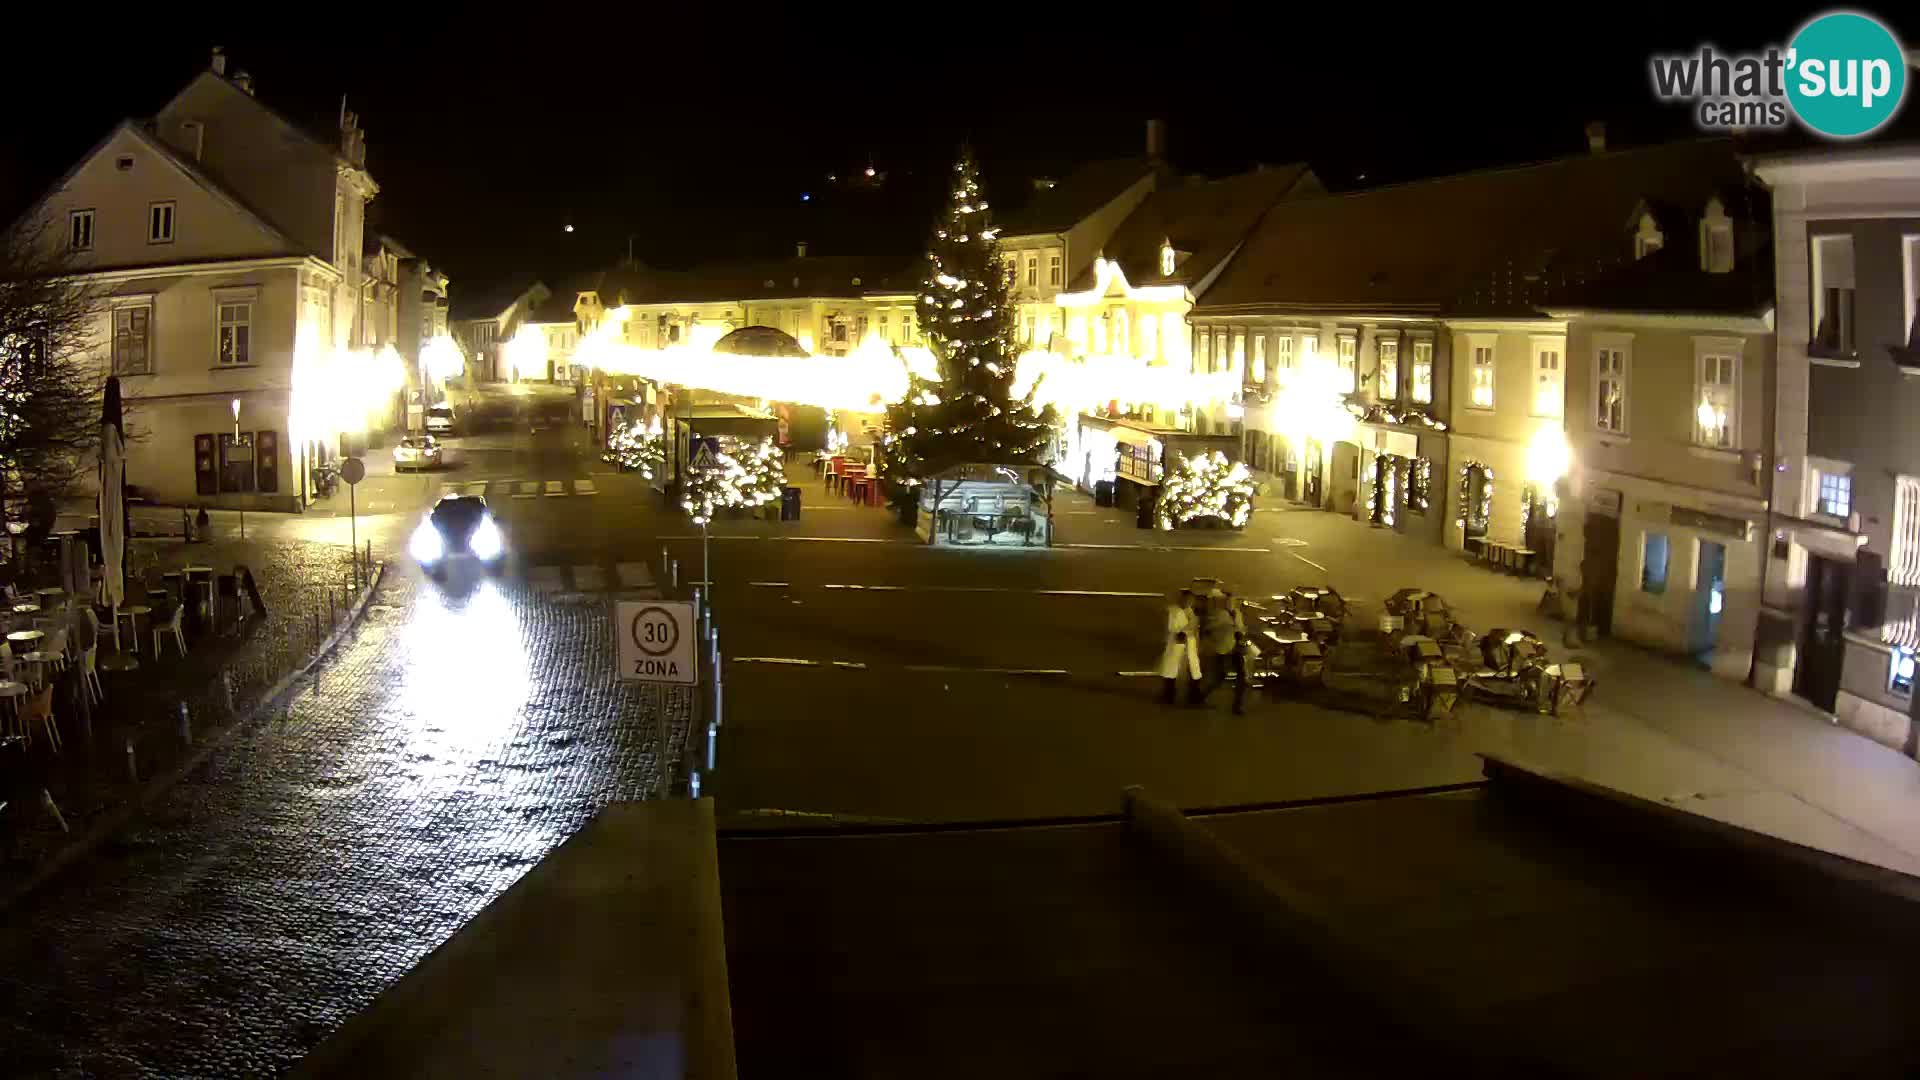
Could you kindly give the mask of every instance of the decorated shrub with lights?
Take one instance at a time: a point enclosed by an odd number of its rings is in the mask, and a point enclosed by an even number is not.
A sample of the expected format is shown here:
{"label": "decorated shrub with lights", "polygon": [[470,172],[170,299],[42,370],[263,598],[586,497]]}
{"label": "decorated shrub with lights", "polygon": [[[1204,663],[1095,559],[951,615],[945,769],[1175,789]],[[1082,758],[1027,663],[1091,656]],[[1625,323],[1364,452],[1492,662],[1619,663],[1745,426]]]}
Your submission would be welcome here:
{"label": "decorated shrub with lights", "polygon": [[624,470],[640,472],[643,478],[651,480],[662,473],[665,460],[665,440],[661,431],[634,420],[624,424],[610,435],[604,459]]}
{"label": "decorated shrub with lights", "polygon": [[682,489],[681,504],[696,524],[705,524],[724,510],[751,510],[779,500],[784,483],[783,456],[771,437],[752,443],[729,436],[716,438],[717,447],[712,466],[691,468]]}
{"label": "decorated shrub with lights", "polygon": [[1230,462],[1221,451],[1210,451],[1194,457],[1176,453],[1178,464],[1162,485],[1156,511],[1156,525],[1164,530],[1213,519],[1235,528],[1242,528],[1247,524],[1253,509],[1254,483],[1244,463]]}
{"label": "decorated shrub with lights", "polygon": [[947,203],[929,242],[926,269],[917,303],[918,324],[940,377],[938,382],[913,376],[906,396],[888,409],[887,435],[882,448],[883,475],[898,487],[910,487],[930,472],[957,462],[1044,463],[1058,422],[1052,407],[1035,404],[1033,385],[1018,397],[1013,393],[1018,355],[1009,281],[997,255],[996,231],[970,150],[953,167]]}

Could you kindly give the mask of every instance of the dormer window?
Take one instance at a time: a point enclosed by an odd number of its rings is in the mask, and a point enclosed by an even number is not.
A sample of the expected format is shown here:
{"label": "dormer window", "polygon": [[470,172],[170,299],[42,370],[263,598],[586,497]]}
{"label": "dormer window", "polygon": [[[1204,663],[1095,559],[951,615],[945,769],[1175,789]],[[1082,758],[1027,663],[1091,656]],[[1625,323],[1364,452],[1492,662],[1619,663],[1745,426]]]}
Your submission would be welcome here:
{"label": "dormer window", "polygon": [[1719,199],[1715,196],[1708,203],[1702,218],[1700,243],[1702,269],[1709,273],[1729,273],[1733,268],[1735,259],[1733,223],[1726,213]]}
{"label": "dormer window", "polygon": [[1664,244],[1664,236],[1651,212],[1644,212],[1640,217],[1634,239],[1634,258],[1640,259],[1660,250]]}
{"label": "dormer window", "polygon": [[1163,241],[1159,257],[1160,274],[1164,277],[1171,276],[1174,272],[1176,261],[1176,253],[1169,241]]}

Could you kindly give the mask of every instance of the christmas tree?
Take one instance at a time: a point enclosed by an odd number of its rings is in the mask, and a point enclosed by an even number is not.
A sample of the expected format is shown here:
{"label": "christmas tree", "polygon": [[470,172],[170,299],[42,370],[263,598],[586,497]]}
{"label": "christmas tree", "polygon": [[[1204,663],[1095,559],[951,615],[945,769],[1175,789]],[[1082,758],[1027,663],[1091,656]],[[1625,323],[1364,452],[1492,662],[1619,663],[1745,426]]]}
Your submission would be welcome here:
{"label": "christmas tree", "polygon": [[610,434],[604,459],[626,471],[639,471],[644,479],[653,480],[663,469],[665,452],[663,435],[636,420],[627,422]]}
{"label": "christmas tree", "polygon": [[1228,461],[1220,451],[1211,451],[1192,458],[1177,454],[1179,465],[1167,478],[1162,487],[1156,511],[1156,523],[1160,529],[1167,530],[1200,519],[1218,519],[1235,528],[1245,527],[1253,508],[1254,484],[1244,464]]}
{"label": "christmas tree", "polygon": [[729,436],[719,436],[711,465],[691,469],[681,494],[681,504],[696,524],[705,525],[722,509],[753,509],[779,499],[784,485],[783,456],[770,437],[756,444],[746,443]]}
{"label": "christmas tree", "polygon": [[905,486],[948,465],[964,462],[1045,463],[1058,419],[1050,406],[1034,406],[1032,389],[1017,399],[1012,392],[1017,355],[1011,285],[999,263],[995,230],[971,152],[965,149],[952,171],[947,205],[930,238],[926,270],[917,304],[918,324],[939,371],[939,381],[912,378],[906,397],[888,409],[888,436],[883,445],[883,464],[889,480]]}

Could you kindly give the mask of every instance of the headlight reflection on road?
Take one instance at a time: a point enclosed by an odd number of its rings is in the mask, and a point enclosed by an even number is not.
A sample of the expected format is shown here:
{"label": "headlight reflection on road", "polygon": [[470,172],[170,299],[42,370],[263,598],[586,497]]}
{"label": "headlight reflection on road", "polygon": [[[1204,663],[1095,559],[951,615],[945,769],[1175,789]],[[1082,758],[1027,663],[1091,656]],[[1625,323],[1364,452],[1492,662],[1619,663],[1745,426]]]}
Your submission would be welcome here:
{"label": "headlight reflection on road", "polygon": [[468,594],[452,593],[429,587],[418,589],[411,621],[397,634],[396,647],[403,651],[405,680],[402,702],[415,728],[409,757],[422,772],[421,779],[452,778],[465,772],[472,760],[512,733],[530,694],[530,672],[523,629],[513,605],[495,580],[481,579]]}

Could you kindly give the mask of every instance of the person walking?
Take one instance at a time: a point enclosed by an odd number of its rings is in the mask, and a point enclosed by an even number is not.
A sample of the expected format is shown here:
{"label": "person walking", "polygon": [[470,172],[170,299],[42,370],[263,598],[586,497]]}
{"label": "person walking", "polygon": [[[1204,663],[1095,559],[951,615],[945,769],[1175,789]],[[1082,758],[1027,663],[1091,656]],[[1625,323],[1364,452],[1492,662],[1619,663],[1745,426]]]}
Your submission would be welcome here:
{"label": "person walking", "polygon": [[1243,714],[1247,682],[1244,647],[1246,643],[1245,625],[1237,599],[1229,592],[1221,592],[1210,598],[1204,629],[1208,650],[1208,679],[1197,695],[1200,703],[1204,703],[1225,680],[1230,670],[1236,675],[1233,699],[1233,712],[1237,715]]}
{"label": "person walking", "polygon": [[1197,641],[1198,625],[1193,612],[1193,595],[1190,589],[1169,596],[1165,614],[1165,641],[1158,671],[1163,683],[1161,701],[1169,705],[1176,703],[1178,681],[1183,668],[1187,673],[1190,697],[1202,677]]}

